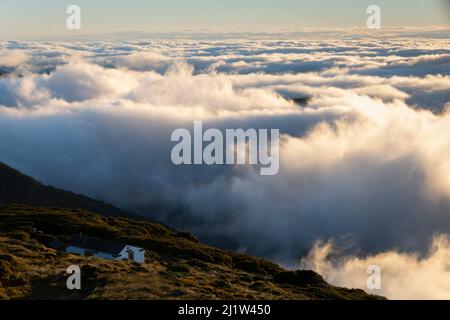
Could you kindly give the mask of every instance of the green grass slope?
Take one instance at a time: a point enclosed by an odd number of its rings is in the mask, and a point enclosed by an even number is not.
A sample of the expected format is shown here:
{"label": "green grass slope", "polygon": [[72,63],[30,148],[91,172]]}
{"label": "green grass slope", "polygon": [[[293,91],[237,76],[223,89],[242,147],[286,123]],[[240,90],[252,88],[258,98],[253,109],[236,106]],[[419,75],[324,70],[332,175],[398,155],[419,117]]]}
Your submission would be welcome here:
{"label": "green grass slope", "polygon": [[[339,288],[327,284],[320,275],[311,271],[287,271],[268,261],[241,254],[222,250],[205,245],[189,234],[171,230],[157,223],[136,220],[123,217],[108,217],[85,210],[37,207],[21,205],[2,205],[0,209],[0,299],[7,299],[381,299],[381,297],[369,295],[362,290]],[[146,263],[142,265],[125,261],[112,261],[89,257],[83,257],[56,251],[45,245],[52,239],[66,240],[69,235],[78,232],[106,239],[112,239],[146,248]],[[66,288],[66,268],[73,264],[79,265],[82,271],[82,290],[72,292]]]}

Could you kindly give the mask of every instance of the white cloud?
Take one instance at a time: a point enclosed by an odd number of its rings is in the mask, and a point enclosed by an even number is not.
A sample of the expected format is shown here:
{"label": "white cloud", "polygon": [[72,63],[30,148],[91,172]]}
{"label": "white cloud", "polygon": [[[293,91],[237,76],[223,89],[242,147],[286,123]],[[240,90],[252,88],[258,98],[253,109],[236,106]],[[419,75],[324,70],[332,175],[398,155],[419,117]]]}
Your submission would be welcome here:
{"label": "white cloud", "polygon": [[[450,181],[448,174],[450,167],[450,114],[444,107],[450,100],[450,81],[447,75],[448,40],[418,38],[410,40],[362,38],[357,40],[339,38],[331,40],[279,40],[153,41],[54,43],[10,43],[4,47],[18,46],[31,54],[19,65],[24,70],[20,75],[13,73],[0,79],[0,159],[47,183],[99,198],[120,206],[139,210],[176,227],[193,231],[204,239],[288,263],[298,260],[319,239],[348,237],[368,257],[379,257],[379,251],[395,258],[396,249],[424,253],[435,233],[450,234]],[[282,132],[280,173],[273,177],[261,177],[253,167],[175,167],[170,160],[170,134],[174,128],[191,127],[194,120],[203,120],[206,126],[225,128],[278,128]],[[400,297],[401,288],[394,278],[395,270],[386,279],[386,295]],[[430,265],[412,255],[406,262],[423,274]],[[297,106],[290,98],[310,98],[308,105]],[[348,265],[339,266],[344,271],[330,278],[339,280],[347,275]],[[431,252],[427,258],[433,266],[441,262]],[[435,294],[445,297],[448,291],[445,286]],[[432,297],[432,288],[423,293]]]}
{"label": "white cloud", "polygon": [[[388,251],[360,257],[356,256],[345,256],[333,259],[334,247],[332,242],[324,243],[317,242],[311,251],[301,262],[301,267],[307,269],[313,269],[323,275],[327,280],[336,285],[345,287],[360,288],[374,294],[382,295],[394,299],[411,299],[416,300],[427,299],[432,300],[437,299],[446,300],[450,299],[450,245],[448,237],[441,235],[434,238],[428,252],[424,255],[404,252]],[[370,275],[367,271],[368,267],[374,265],[379,266],[381,271],[381,288],[371,290],[367,289],[367,280]]]}
{"label": "white cloud", "polygon": [[28,57],[26,53],[20,50],[14,50],[2,49],[4,50],[0,50],[0,67],[5,67],[9,68],[18,66],[26,61]]}

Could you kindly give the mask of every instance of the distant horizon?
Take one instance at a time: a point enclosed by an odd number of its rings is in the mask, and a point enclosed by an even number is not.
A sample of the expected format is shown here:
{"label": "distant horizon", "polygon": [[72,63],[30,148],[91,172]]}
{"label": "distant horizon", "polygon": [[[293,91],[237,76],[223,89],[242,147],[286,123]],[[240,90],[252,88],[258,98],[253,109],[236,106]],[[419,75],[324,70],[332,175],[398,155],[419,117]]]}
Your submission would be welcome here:
{"label": "distant horizon", "polygon": [[[60,1],[44,0],[37,4],[29,0],[20,1],[4,0],[0,3],[0,39],[18,40],[49,39],[65,37],[102,35],[135,32],[166,32],[184,30],[230,30],[248,32],[257,32],[273,29],[310,28],[364,28],[367,16],[366,10],[369,5],[377,5],[381,8],[382,28],[405,26],[423,28],[435,25],[450,25],[450,7],[446,0],[402,0],[394,1],[380,0],[376,1],[368,0],[358,1],[346,0],[337,2],[329,0],[313,3],[306,1],[279,0],[275,2],[268,0],[257,1],[251,0],[243,1],[231,0],[226,2],[198,0],[187,2],[179,0],[164,1],[154,1],[130,0],[126,2],[108,2],[101,0],[94,3],[85,0],[71,1],[66,0]],[[65,27],[68,15],[65,10],[71,5],[78,5],[81,10],[81,30],[69,30]]]}
{"label": "distant horizon", "polygon": [[79,33],[75,32],[71,34],[35,37],[22,37],[14,38],[0,37],[0,41],[82,41],[87,40],[91,41],[118,40],[137,40],[178,39],[193,40],[206,39],[211,40],[215,39],[219,40],[234,39],[270,39],[274,37],[281,37],[290,38],[293,36],[307,36],[312,39],[318,38],[357,36],[371,36],[396,37],[405,34],[409,37],[415,34],[421,35],[427,32],[427,36],[433,38],[433,34],[439,38],[450,37],[450,24],[443,25],[417,26],[386,26],[379,30],[368,30],[367,28],[355,26],[349,27],[329,27],[325,26],[307,27],[290,27],[268,28],[241,30],[220,28],[188,29],[170,29],[136,30],[96,33]]}

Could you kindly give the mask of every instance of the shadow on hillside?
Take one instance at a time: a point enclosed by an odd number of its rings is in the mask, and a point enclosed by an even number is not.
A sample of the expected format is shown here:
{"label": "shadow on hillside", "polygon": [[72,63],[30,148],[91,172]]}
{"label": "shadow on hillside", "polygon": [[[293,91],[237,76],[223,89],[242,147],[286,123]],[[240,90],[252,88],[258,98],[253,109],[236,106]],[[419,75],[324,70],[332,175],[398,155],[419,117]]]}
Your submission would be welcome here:
{"label": "shadow on hillside", "polygon": [[23,299],[34,300],[78,300],[87,298],[99,287],[103,287],[106,283],[105,278],[101,277],[99,270],[91,266],[83,266],[81,269],[81,290],[68,290],[66,282],[70,275],[65,273],[49,275],[48,277],[36,279],[31,282],[32,291]]}

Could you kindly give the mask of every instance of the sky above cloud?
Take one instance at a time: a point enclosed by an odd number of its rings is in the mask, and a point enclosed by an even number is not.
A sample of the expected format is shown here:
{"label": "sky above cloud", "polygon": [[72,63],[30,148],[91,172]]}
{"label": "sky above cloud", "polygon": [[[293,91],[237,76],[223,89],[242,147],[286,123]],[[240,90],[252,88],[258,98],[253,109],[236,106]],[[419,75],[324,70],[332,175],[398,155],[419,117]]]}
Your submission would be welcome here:
{"label": "sky above cloud", "polygon": [[[75,2],[67,0],[43,0],[38,2],[30,0],[1,0],[0,5],[0,39],[39,39],[111,33],[187,29],[193,30],[210,29],[220,29],[236,31],[246,31],[265,30],[277,28],[320,27],[365,27],[367,18],[366,9],[369,5],[375,4],[381,6],[383,26],[424,26],[450,24],[448,0],[379,0],[375,2],[370,0],[325,0],[319,1],[297,0],[234,0],[222,1],[200,0],[187,1],[181,0],[161,0],[97,1],[79,0]],[[66,8],[73,4],[80,6],[82,11],[82,30],[74,32],[66,29]]]}

